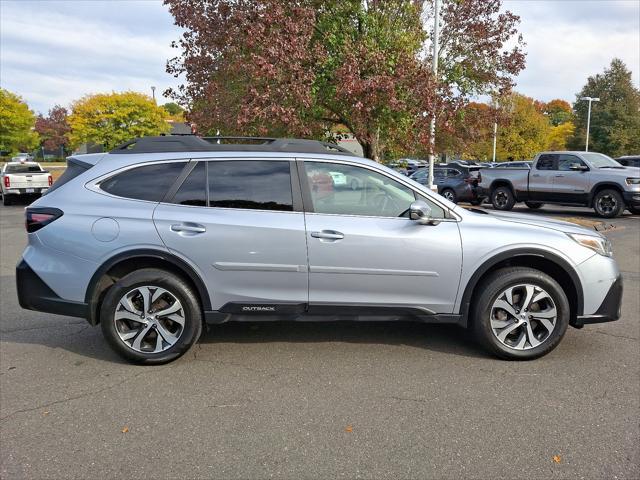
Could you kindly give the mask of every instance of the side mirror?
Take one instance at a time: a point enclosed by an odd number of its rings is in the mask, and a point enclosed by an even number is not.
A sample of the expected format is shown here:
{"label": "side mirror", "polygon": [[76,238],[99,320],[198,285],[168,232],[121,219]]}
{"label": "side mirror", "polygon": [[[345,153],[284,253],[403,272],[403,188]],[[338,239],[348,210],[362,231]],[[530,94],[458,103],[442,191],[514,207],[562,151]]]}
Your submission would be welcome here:
{"label": "side mirror", "polygon": [[410,219],[424,225],[430,224],[431,225],[435,225],[440,222],[432,218],[432,209],[425,201],[421,200],[417,200],[410,204]]}
{"label": "side mirror", "polygon": [[587,171],[590,169],[585,165],[583,165],[579,163],[574,163],[570,165],[570,170],[575,171]]}

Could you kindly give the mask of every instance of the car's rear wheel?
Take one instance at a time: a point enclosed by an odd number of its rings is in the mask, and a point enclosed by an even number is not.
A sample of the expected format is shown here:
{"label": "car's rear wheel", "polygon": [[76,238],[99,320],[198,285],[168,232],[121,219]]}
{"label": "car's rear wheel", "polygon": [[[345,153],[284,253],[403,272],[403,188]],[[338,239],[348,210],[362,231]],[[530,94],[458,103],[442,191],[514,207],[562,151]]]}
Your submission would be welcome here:
{"label": "car's rear wheel", "polygon": [[609,189],[605,189],[596,193],[593,202],[593,207],[596,213],[601,217],[610,218],[616,217],[622,213],[625,207],[623,198],[617,190]]}
{"label": "car's rear wheel", "polygon": [[535,269],[516,267],[498,270],[488,277],[475,298],[472,313],[472,322],[477,339],[487,350],[501,358],[513,360],[526,360],[538,358],[548,353],[556,347],[564,335],[569,324],[570,308],[566,295],[558,283],[548,275]]}
{"label": "car's rear wheel", "polygon": [[12,204],[12,200],[10,196],[11,195],[3,194],[2,195],[2,201],[4,206],[9,206]]}
{"label": "car's rear wheel", "polygon": [[159,269],[141,269],[125,276],[116,282],[108,291],[101,306],[101,325],[104,336],[112,348],[125,359],[138,363],[155,364],[167,363],[180,357],[198,340],[202,330],[202,314],[198,300],[191,287],[179,277],[167,271]]}
{"label": "car's rear wheel", "polygon": [[442,191],[441,195],[446,199],[454,203],[458,202],[457,201],[457,197],[455,191],[447,188]]}
{"label": "car's rear wheel", "polygon": [[544,204],[539,202],[534,202],[526,201],[525,204],[528,208],[533,209],[537,209],[541,208]]}
{"label": "car's rear wheel", "polygon": [[500,186],[495,189],[492,193],[491,198],[491,203],[495,209],[504,211],[512,209],[515,204],[515,198],[510,188],[506,186]]}

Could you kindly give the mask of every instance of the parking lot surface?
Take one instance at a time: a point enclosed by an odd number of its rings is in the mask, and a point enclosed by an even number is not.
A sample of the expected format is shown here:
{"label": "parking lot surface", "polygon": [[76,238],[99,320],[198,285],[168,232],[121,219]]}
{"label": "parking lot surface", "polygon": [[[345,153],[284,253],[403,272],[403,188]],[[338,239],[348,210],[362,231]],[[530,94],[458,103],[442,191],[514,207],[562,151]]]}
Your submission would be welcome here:
{"label": "parking lot surface", "polygon": [[[22,206],[0,207],[0,478],[269,478],[640,478],[640,217],[627,216],[608,222],[617,228],[606,231],[624,275],[623,318],[616,322],[569,330],[558,348],[544,358],[530,362],[504,362],[484,354],[465,331],[456,327],[403,323],[232,323],[211,327],[192,351],[173,364],[157,367],[133,366],[122,362],[104,343],[99,328],[90,327],[84,320],[21,310],[16,299],[14,269],[25,243]],[[588,209],[544,208],[534,214],[599,220]]]}

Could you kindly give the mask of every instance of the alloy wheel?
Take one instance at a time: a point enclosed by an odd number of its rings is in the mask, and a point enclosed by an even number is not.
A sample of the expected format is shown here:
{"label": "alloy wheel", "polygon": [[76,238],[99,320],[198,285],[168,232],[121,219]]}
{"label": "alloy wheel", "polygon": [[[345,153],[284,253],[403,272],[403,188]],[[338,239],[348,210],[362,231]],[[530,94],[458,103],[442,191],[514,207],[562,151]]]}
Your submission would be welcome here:
{"label": "alloy wheel", "polygon": [[448,200],[453,202],[455,197],[453,192],[449,190],[448,190],[443,193],[444,198]]}
{"label": "alloy wheel", "polygon": [[497,206],[502,207],[506,206],[508,201],[508,199],[506,193],[500,191],[495,194],[495,202]]}
{"label": "alloy wheel", "polygon": [[163,352],[172,347],[178,340],[184,331],[185,319],[185,313],[182,305],[175,295],[163,288],[155,286],[140,286],[126,293],[120,300],[116,308],[114,319],[117,334],[122,342],[134,351],[144,353],[158,353]]}
{"label": "alloy wheel", "polygon": [[529,284],[520,284],[506,289],[495,299],[490,311],[490,323],[493,334],[503,345],[516,350],[527,350],[537,347],[549,339],[556,326],[558,315],[557,308],[549,293],[537,285]]}
{"label": "alloy wheel", "polygon": [[608,215],[614,212],[618,207],[616,198],[612,195],[607,194],[602,196],[597,200],[598,209],[603,215]]}

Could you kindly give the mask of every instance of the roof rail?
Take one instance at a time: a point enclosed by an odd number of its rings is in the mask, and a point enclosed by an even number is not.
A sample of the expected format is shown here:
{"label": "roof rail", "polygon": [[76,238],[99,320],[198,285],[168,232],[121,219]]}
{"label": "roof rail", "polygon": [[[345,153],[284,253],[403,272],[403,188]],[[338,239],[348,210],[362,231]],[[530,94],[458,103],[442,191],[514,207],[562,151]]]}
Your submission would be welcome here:
{"label": "roof rail", "polygon": [[161,153],[172,152],[210,152],[228,151],[259,152],[317,153],[321,154],[334,153],[355,156],[352,152],[343,147],[327,142],[304,139],[296,139],[261,137],[226,137],[222,136],[210,137],[200,137],[193,135],[167,135],[152,137],[142,137],[123,143],[108,153],[115,154]]}

